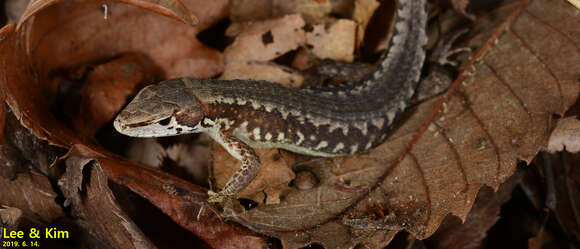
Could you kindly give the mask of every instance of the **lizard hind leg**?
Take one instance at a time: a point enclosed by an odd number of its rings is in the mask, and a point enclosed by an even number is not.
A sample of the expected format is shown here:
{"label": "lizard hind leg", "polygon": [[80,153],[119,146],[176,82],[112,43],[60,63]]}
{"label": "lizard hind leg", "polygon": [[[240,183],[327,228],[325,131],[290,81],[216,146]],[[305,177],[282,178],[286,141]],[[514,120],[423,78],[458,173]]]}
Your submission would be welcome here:
{"label": "lizard hind leg", "polygon": [[227,182],[223,190],[218,193],[211,191],[208,192],[209,196],[208,202],[222,202],[228,198],[232,198],[248,186],[257,175],[261,167],[261,162],[253,149],[232,135],[221,132],[216,135],[220,138],[213,138],[217,141],[234,157],[242,162],[241,166]]}

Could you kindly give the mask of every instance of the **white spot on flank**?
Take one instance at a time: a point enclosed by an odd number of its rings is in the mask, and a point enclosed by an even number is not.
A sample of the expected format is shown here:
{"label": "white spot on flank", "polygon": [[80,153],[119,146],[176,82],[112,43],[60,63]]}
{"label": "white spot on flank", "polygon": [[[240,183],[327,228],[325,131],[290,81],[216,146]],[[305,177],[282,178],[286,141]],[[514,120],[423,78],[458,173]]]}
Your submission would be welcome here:
{"label": "white spot on flank", "polygon": [[[377,70],[373,75],[373,79],[377,80],[378,79],[382,77],[383,75],[382,70]],[[365,83],[365,84],[369,84],[373,81],[368,81],[366,82]]]}
{"label": "white spot on flank", "polygon": [[233,98],[221,97],[217,99],[219,103],[220,102],[228,104],[232,104],[236,102],[235,101]]}
{"label": "white spot on flank", "polygon": [[300,111],[293,110],[293,111],[291,110],[290,112],[294,117],[297,121],[299,121],[300,124],[304,124],[305,122],[305,118]]}
{"label": "white spot on flank", "polygon": [[359,123],[354,123],[353,125],[360,130],[363,136],[366,136],[368,132],[367,123],[365,122],[361,122]]}
{"label": "white spot on flank", "polygon": [[271,112],[274,108],[274,106],[272,105],[265,105],[265,108],[266,112]]}
{"label": "white spot on flank", "polygon": [[316,136],[314,135],[310,135],[309,139],[310,137],[310,140],[315,141],[316,140]]}
{"label": "white spot on flank", "polygon": [[[362,93],[363,87],[364,86],[358,86],[352,90],[352,93],[356,95],[358,95]],[[364,85],[366,85],[370,83],[369,81],[365,81]]]}
{"label": "white spot on flank", "polygon": [[279,110],[280,114],[281,112],[282,118],[282,119],[286,120],[289,114],[289,112],[285,110]]}
{"label": "white spot on flank", "polygon": [[394,120],[396,112],[392,111],[390,112],[388,112],[387,115],[389,122],[387,123],[391,124]]}
{"label": "white spot on flank", "polygon": [[385,137],[386,139],[386,134],[382,134],[380,137],[380,141],[384,141]]}
{"label": "white spot on flank", "polygon": [[334,96],[333,92],[322,92],[321,95],[327,97],[333,97]]}
{"label": "white spot on flank", "polygon": [[366,150],[370,149],[372,145],[372,141],[370,141],[366,144],[365,149]]}
{"label": "white spot on flank", "polygon": [[266,141],[270,141],[272,137],[272,134],[268,132],[268,133],[265,134],[265,139]]}
{"label": "white spot on flank", "polygon": [[304,136],[301,132],[297,131],[296,133],[298,137],[298,142],[297,140],[296,145],[300,145],[304,140]]}
{"label": "white spot on flank", "polygon": [[256,110],[260,108],[262,106],[260,104],[256,102],[252,102],[252,104],[251,104],[254,110]]}
{"label": "white spot on flank", "polygon": [[336,129],[340,128],[341,130],[342,128],[343,135],[346,136],[348,135],[348,127],[346,127],[335,122],[329,124],[329,131],[327,132],[331,133]]}
{"label": "white spot on flank", "polygon": [[351,149],[350,154],[356,154],[354,153],[358,152],[358,144],[354,144],[356,145],[353,145],[349,148]]}
{"label": "white spot on flank", "polygon": [[236,100],[238,105],[244,105],[248,102],[247,101],[241,98],[237,98]]}
{"label": "white spot on flank", "polygon": [[319,150],[328,146],[328,143],[325,141],[321,141],[315,148],[315,150]]}
{"label": "white spot on flank", "polygon": [[260,132],[260,128],[254,128],[253,133],[254,139],[256,140],[260,140],[261,137]]}
{"label": "white spot on flank", "polygon": [[409,88],[409,90],[407,96],[408,97],[412,97],[414,93],[414,89],[413,88]]}
{"label": "white spot on flank", "polygon": [[405,101],[400,101],[399,108],[400,106],[401,111],[402,111],[406,108],[406,104]]}
{"label": "white spot on flank", "polygon": [[384,118],[376,118],[371,120],[372,124],[379,129],[383,129],[382,128],[384,124]]}
{"label": "white spot on flank", "polygon": [[335,147],[332,152],[335,153],[343,149],[344,148],[344,144],[341,142],[339,142]]}
{"label": "white spot on flank", "polygon": [[277,140],[280,141],[284,140],[285,136],[286,135],[282,132],[280,132],[279,134],[278,132]]}

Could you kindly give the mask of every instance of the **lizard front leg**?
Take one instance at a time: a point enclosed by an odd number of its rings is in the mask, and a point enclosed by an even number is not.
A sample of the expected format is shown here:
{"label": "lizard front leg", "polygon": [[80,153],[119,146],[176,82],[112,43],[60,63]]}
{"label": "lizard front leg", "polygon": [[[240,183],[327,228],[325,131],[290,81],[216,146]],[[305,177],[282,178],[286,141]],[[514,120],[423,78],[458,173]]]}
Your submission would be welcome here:
{"label": "lizard front leg", "polygon": [[208,193],[209,195],[208,202],[223,202],[225,198],[232,198],[248,186],[257,175],[261,167],[261,162],[253,149],[232,135],[224,132],[220,130],[219,132],[210,135],[219,143],[235,158],[241,161],[242,165],[238,170],[228,181],[222,191],[216,193],[210,190]]}

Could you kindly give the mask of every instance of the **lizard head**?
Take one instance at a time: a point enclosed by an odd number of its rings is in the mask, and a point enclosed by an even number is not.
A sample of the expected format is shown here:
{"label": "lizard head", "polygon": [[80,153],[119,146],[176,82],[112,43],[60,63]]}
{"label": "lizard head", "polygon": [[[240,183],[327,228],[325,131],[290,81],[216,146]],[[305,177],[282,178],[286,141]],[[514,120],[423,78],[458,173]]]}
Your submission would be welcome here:
{"label": "lizard head", "polygon": [[114,126],[117,131],[125,135],[136,137],[158,137],[200,132],[200,122],[204,119],[204,115],[201,103],[180,79],[171,79],[152,85],[148,86],[142,89],[128,105],[119,113],[114,122]]}

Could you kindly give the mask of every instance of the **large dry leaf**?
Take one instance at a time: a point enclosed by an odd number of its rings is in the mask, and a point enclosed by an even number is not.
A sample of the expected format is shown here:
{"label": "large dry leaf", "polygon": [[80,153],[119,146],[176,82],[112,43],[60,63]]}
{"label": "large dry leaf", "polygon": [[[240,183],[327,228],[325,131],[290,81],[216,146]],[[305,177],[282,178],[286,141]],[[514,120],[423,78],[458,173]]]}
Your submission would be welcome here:
{"label": "large dry leaf", "polygon": [[450,89],[440,98],[423,103],[412,110],[413,114],[393,133],[388,141],[368,154],[343,159],[340,163],[328,161],[310,169],[321,179],[318,188],[290,191],[279,205],[263,205],[244,213],[229,213],[231,218],[256,231],[282,238],[284,245],[293,248],[317,242],[328,248],[349,248],[361,243],[373,249],[386,245],[399,230],[404,229],[421,239],[432,234],[446,215],[451,213],[464,219],[473,204],[477,192],[483,184],[496,188],[512,174],[518,160],[528,161],[546,144],[551,128],[552,113],[562,114],[576,100],[579,90],[576,72],[580,72],[580,37],[577,32],[578,18],[573,9],[561,2],[534,1],[530,3],[524,1],[506,5],[491,15],[479,20],[474,30],[481,34],[470,41],[470,46],[479,50]]}
{"label": "large dry leaf", "polygon": [[66,172],[63,177],[59,180],[63,194],[71,204],[72,209],[71,214],[78,219],[79,224],[86,229],[97,238],[100,242],[113,248],[156,248],[134,223],[130,221],[129,215],[122,211],[108,185],[107,178],[103,170],[98,163],[92,163],[93,159],[74,156],[69,156],[66,161],[67,167]]}
{"label": "large dry leaf", "polygon": [[487,237],[489,229],[500,219],[500,211],[503,204],[510,200],[514,189],[519,185],[522,180],[524,170],[520,167],[514,175],[501,185],[496,192],[492,188],[486,187],[481,188],[474,203],[473,207],[466,219],[462,221],[458,217],[452,216],[447,216],[435,234],[429,238],[429,242],[430,248],[453,249],[460,249],[481,248],[484,241]]}
{"label": "large dry leaf", "polygon": [[286,15],[297,14],[301,14],[308,23],[317,22],[329,15],[332,9],[332,1],[293,0],[233,0],[232,5],[230,19],[235,22],[253,21],[257,21],[279,17]]}
{"label": "large dry leaf", "polygon": [[[124,2],[128,4],[145,8],[151,9],[156,12],[182,21],[193,25],[198,23],[199,21],[186,7],[180,0],[121,0],[118,2]],[[33,16],[38,12],[58,2],[54,0],[31,0],[28,4],[28,6],[22,15],[19,22],[19,26],[29,18]],[[100,1],[103,13],[103,18],[108,17],[108,13],[109,9],[108,2]]]}
{"label": "large dry leaf", "polygon": [[355,40],[355,34],[357,34],[356,24],[354,21],[345,19],[339,19],[332,23],[327,25],[318,24],[313,26],[313,30],[306,33],[306,43],[312,46],[311,51],[317,58],[324,59],[330,59],[336,61],[352,62],[354,60]]}
{"label": "large dry leaf", "polygon": [[53,201],[57,196],[53,189],[49,180],[46,176],[41,175],[37,173],[21,174],[16,179],[11,180],[0,177],[0,202],[0,206],[17,207],[22,213],[22,217],[35,224],[44,224],[52,222],[65,215],[61,207]]}
{"label": "large dry leaf", "polygon": [[[278,57],[296,48],[305,41],[304,32],[302,28],[305,24],[301,16],[297,15],[290,15],[279,18],[257,23],[251,23],[235,25],[228,29],[227,34],[232,35],[237,35],[236,39],[224,52],[226,63],[230,64],[239,63],[245,63],[255,61],[267,61]],[[260,50],[260,54],[255,52]]]}
{"label": "large dry leaf", "polygon": [[[200,17],[199,24],[194,27],[145,9],[114,1],[107,3],[109,14],[107,19],[103,19],[103,14],[100,7],[103,2],[89,0],[80,2],[68,1],[52,4],[53,1],[45,1],[47,6],[40,8],[31,8],[37,5],[32,2],[28,11],[33,18],[23,18],[22,28],[17,31],[18,37],[11,37],[4,41],[6,51],[2,67],[7,79],[20,79],[22,84],[4,84],[5,92],[11,92],[11,96],[7,96],[7,101],[18,118],[22,120],[23,124],[40,138],[47,138],[38,122],[29,122],[28,118],[34,116],[34,119],[47,119],[56,126],[63,126],[52,117],[44,117],[49,113],[44,108],[49,107],[43,101],[50,103],[58,91],[59,81],[52,81],[55,72],[77,68],[84,65],[105,61],[125,53],[140,53],[151,59],[165,73],[165,77],[189,76],[208,77],[215,75],[222,70],[221,53],[202,44],[197,40],[196,35],[202,28],[206,28],[214,23],[216,19],[227,15],[227,1],[217,1],[209,5],[215,8],[203,13],[204,20]],[[68,129],[63,127],[52,131],[50,142],[63,145],[74,143],[79,138],[73,138],[68,134],[64,134]],[[27,90],[36,88],[34,84],[39,79],[42,84],[36,93]],[[185,5],[202,6],[198,1],[190,0]],[[3,30],[5,34],[12,34],[12,26],[6,26]],[[8,49],[16,43],[19,49]],[[33,72],[23,71],[29,67]],[[24,116],[22,110],[27,112]]]}

